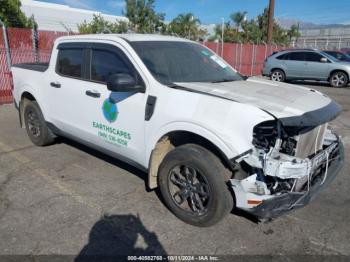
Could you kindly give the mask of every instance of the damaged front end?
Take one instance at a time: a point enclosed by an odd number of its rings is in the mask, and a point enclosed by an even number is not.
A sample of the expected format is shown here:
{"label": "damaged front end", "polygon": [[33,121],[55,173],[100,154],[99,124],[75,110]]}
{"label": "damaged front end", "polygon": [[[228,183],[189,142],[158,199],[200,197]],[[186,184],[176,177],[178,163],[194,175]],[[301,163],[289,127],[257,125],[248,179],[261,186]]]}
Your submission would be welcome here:
{"label": "damaged front end", "polygon": [[328,128],[327,122],[314,126],[310,125],[284,126],[283,121],[276,120],[261,123],[253,129],[253,149],[233,161],[239,168],[237,174],[230,181],[236,197],[236,207],[244,210],[254,215],[260,219],[270,219],[275,218],[287,212],[308,204],[316,195],[322,189],[332,181],[344,163],[344,149],[339,137]]}

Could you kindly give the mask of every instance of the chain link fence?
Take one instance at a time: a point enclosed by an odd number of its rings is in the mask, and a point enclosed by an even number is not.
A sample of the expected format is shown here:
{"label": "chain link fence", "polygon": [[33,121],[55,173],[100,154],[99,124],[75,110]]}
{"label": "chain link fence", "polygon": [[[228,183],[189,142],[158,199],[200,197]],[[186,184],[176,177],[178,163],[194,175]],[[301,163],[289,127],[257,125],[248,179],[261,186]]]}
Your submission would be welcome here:
{"label": "chain link fence", "polygon": [[350,37],[345,38],[339,37],[337,38],[298,38],[300,39],[292,41],[292,46],[296,48],[307,48],[325,50],[350,50]]}
{"label": "chain link fence", "polygon": [[68,33],[64,32],[42,31],[35,31],[31,29],[15,28],[6,28],[2,27],[1,29],[3,33],[0,34],[0,104],[12,102],[12,86],[13,86],[11,70],[10,69],[10,65],[22,63],[45,62],[49,62],[51,54],[51,52],[54,42],[58,37],[68,35]]}
{"label": "chain link fence", "polygon": [[292,39],[292,46],[299,48],[311,48],[325,50],[350,50],[350,26],[346,25],[341,26],[333,26],[303,29],[300,30],[300,37]]}
{"label": "chain link fence", "polygon": [[[0,41],[0,103],[12,103],[12,75],[8,64],[28,63],[39,62],[49,62],[52,48],[55,40],[59,37],[69,35],[65,32],[41,31],[35,31],[30,29],[12,28],[6,28],[6,34],[1,34]],[[285,48],[281,46],[264,44],[260,45],[236,43],[223,43],[205,42],[204,44],[226,60],[233,67],[242,74],[250,76],[255,75],[260,75],[265,59],[274,52],[278,51]],[[3,36],[7,36],[7,43]]]}
{"label": "chain link fence", "polygon": [[0,38],[0,104],[10,102],[12,101],[12,82],[10,70],[11,63],[10,60],[11,60],[8,43],[7,37],[7,33],[5,28],[1,21],[0,22],[1,29]]}
{"label": "chain link fence", "polygon": [[260,75],[263,68],[264,63],[265,59],[273,53],[288,48],[284,46],[262,44],[260,45],[253,44],[233,43],[224,43],[222,46],[222,43],[206,42],[203,44],[221,56],[233,67],[239,72],[244,75],[251,76]]}

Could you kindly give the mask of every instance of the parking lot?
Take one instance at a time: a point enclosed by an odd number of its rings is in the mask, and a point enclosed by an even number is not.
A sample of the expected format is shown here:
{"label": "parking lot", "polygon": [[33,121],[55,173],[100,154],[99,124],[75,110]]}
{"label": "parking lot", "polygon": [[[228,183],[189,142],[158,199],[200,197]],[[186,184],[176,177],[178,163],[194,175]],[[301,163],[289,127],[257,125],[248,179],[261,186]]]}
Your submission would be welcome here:
{"label": "parking lot", "polygon": [[252,219],[242,214],[231,214],[218,224],[209,228],[198,228],[185,224],[174,216],[163,204],[157,191],[146,191],[146,174],[126,164],[71,141],[62,138],[53,146],[41,148],[33,146],[29,140],[24,129],[19,128],[17,112],[13,105],[0,105],[0,255],[39,254],[57,254],[72,255],[73,258],[82,254],[101,254],[106,255],[127,254],[158,254],[253,255],[257,254],[292,255],[317,254],[328,255],[350,255],[349,207],[350,203],[349,189],[350,185],[349,170],[350,140],[350,88],[333,89],[325,85],[302,83],[325,93],[343,105],[343,112],[331,125],[342,136],[346,150],[346,165],[331,186],[327,189],[309,206],[268,223],[257,223]]}

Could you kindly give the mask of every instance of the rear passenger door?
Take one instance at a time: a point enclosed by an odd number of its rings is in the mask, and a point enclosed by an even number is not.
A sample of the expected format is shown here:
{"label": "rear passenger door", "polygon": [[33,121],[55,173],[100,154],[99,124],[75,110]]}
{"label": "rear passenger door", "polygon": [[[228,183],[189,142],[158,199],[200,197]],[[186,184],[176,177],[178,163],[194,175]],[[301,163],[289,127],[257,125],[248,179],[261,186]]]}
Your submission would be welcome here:
{"label": "rear passenger door", "polygon": [[303,79],[305,76],[306,64],[304,60],[305,60],[305,52],[290,52],[288,56],[288,60],[286,63],[286,75],[289,77]]}
{"label": "rear passenger door", "polygon": [[88,77],[87,74],[86,62],[87,52],[84,44],[79,44],[65,43],[59,45],[55,70],[50,81],[50,94],[52,95],[50,103],[50,108],[53,124],[60,130],[75,137],[78,137],[84,140],[88,139],[88,134],[84,126],[81,125],[81,121],[87,113],[84,107],[86,86],[84,84]]}
{"label": "rear passenger door", "polygon": [[[325,80],[327,80],[329,72],[329,60],[325,57],[315,52],[309,52],[305,53],[305,59],[306,65],[305,76],[310,79]],[[320,59],[325,58],[327,62],[322,62]]]}

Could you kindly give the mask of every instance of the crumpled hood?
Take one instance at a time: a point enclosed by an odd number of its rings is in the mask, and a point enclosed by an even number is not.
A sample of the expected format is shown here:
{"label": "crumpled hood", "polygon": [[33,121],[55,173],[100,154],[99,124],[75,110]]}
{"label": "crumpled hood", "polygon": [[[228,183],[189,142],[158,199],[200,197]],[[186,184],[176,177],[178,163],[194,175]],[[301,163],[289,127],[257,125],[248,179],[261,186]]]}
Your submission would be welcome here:
{"label": "crumpled hood", "polygon": [[210,94],[227,99],[255,106],[268,112],[278,118],[288,118],[302,115],[308,112],[318,110],[331,104],[332,100],[325,95],[315,90],[295,85],[274,82],[256,77],[252,77],[244,81],[239,81],[219,83],[175,83],[178,85],[192,90]]}

